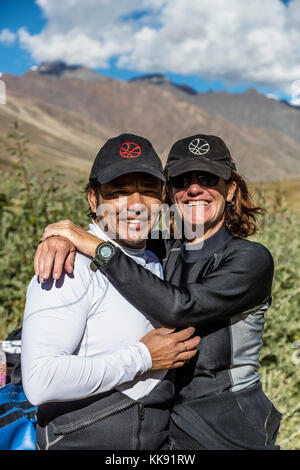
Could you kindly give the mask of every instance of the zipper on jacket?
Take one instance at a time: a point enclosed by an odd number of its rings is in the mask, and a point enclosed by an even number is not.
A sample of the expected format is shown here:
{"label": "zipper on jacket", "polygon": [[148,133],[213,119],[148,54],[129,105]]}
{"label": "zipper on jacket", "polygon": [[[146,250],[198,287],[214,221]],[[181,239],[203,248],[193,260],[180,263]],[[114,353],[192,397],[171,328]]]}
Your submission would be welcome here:
{"label": "zipper on jacket", "polygon": [[138,417],[139,419],[138,423],[137,442],[137,449],[135,450],[141,450],[141,437],[142,421],[144,420],[145,412],[143,403],[138,403]]}
{"label": "zipper on jacket", "polygon": [[[128,402],[126,399],[124,404],[116,408],[112,409],[105,413],[105,410],[101,412],[101,414],[93,417],[88,420],[84,419],[80,422],[72,425],[72,424],[64,426],[60,425],[56,426],[55,434],[69,434],[73,432],[95,423],[103,420],[111,416],[113,416],[126,410],[136,405],[136,402],[132,401]],[[140,403],[137,404],[140,405]]]}

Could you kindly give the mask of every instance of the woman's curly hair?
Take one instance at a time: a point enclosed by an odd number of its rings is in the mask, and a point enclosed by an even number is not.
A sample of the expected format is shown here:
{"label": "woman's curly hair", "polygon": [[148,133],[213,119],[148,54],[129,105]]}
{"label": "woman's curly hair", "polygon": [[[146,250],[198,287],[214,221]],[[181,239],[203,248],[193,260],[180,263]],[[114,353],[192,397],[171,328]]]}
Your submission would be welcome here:
{"label": "woman's curly hair", "polygon": [[265,212],[264,208],[255,205],[250,194],[246,183],[242,176],[239,175],[236,171],[232,170],[230,179],[226,181],[227,185],[234,181],[236,184],[236,188],[232,203],[226,204],[225,207],[225,226],[227,230],[231,235],[245,238],[254,234],[258,231],[257,220],[257,216],[261,215]]}
{"label": "woman's curly hair", "polygon": [[[254,234],[258,231],[257,221],[257,217],[265,212],[263,208],[255,205],[250,194],[246,183],[243,177],[239,175],[236,171],[232,170],[230,179],[225,182],[229,184],[235,181],[236,185],[236,190],[232,202],[225,204],[224,216],[225,220],[225,226],[228,232],[233,236],[245,238]],[[165,186],[164,195],[164,202],[170,206],[173,204]],[[173,230],[171,225],[171,235]],[[171,220],[171,224],[175,222]]]}

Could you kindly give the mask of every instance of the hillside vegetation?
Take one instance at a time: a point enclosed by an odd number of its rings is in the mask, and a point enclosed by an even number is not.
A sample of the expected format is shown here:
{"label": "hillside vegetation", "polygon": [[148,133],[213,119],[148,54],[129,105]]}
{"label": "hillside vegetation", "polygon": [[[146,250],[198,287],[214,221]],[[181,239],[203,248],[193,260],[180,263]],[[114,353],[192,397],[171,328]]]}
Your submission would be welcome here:
{"label": "hillside vegetation", "polygon": [[[0,258],[0,339],[4,339],[14,329],[21,326],[27,286],[33,275],[33,256],[44,227],[48,224],[61,219],[69,219],[86,229],[88,222],[88,206],[83,193],[84,179],[79,180],[69,186],[63,174],[48,170],[37,173],[30,163],[27,138],[16,125],[7,142],[7,147],[17,163],[14,172],[3,172],[0,184]],[[300,340],[299,323],[300,299],[300,232],[299,209],[296,204],[289,211],[289,198],[293,199],[294,188],[289,194],[287,182],[283,189],[289,195],[287,199],[279,185],[260,185],[253,188],[255,201],[266,208],[267,212],[260,221],[260,231],[253,239],[264,244],[273,254],[275,265],[275,277],[273,287],[273,303],[266,316],[264,340],[261,356],[261,375],[266,393],[276,406],[284,415],[278,438],[278,442],[282,449],[300,449],[299,441],[300,433],[300,406],[299,393],[300,385],[299,362],[295,342]]]}

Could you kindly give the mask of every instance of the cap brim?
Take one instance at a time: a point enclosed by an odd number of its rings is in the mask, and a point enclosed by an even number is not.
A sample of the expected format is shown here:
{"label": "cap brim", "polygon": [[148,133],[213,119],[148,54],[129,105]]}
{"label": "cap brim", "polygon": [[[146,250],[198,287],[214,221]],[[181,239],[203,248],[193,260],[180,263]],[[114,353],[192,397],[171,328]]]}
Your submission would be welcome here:
{"label": "cap brim", "polygon": [[100,172],[97,177],[97,181],[102,184],[108,183],[114,179],[125,174],[140,172],[148,174],[155,177],[159,179],[163,182],[165,182],[165,178],[162,172],[155,168],[140,164],[141,163],[137,164],[133,162],[127,167],[129,168],[124,168],[124,164],[119,165],[115,165],[102,173]]}
{"label": "cap brim", "polygon": [[198,171],[196,170],[205,171],[214,174],[226,180],[230,178],[231,174],[231,166],[222,164],[206,160],[202,160],[198,160],[180,161],[175,163],[169,167],[164,168],[168,173],[168,177],[174,177],[186,172],[193,171]]}

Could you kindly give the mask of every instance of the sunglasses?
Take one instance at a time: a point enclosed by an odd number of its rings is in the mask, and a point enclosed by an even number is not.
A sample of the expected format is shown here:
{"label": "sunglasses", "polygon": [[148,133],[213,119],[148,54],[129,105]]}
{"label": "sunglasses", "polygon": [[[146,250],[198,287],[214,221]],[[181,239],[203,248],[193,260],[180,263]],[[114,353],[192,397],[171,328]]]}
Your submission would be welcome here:
{"label": "sunglasses", "polygon": [[219,183],[220,177],[210,173],[202,172],[187,172],[174,177],[169,177],[169,181],[172,186],[177,189],[181,188],[185,188],[189,186],[192,182],[195,176],[196,176],[198,183],[203,186],[208,187],[214,187]]}

